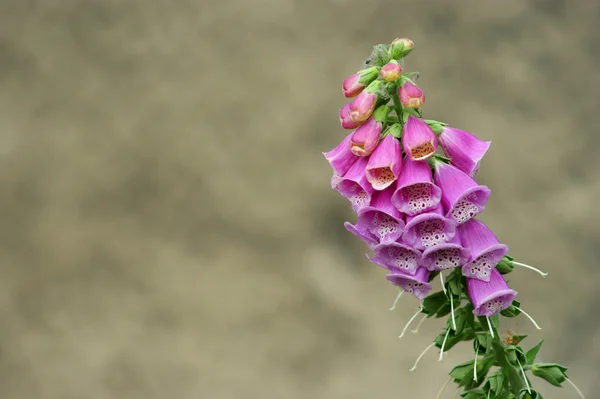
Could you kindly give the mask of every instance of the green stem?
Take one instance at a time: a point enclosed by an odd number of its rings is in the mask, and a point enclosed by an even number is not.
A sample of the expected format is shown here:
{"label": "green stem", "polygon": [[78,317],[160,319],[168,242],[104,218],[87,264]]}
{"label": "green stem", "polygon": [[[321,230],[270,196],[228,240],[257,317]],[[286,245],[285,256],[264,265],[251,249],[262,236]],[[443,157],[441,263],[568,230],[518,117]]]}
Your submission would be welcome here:
{"label": "green stem", "polygon": [[394,109],[396,113],[399,122],[401,126],[403,126],[403,122],[402,117],[403,113],[402,110],[402,106],[399,97],[397,88],[393,91],[392,97],[394,105]]}

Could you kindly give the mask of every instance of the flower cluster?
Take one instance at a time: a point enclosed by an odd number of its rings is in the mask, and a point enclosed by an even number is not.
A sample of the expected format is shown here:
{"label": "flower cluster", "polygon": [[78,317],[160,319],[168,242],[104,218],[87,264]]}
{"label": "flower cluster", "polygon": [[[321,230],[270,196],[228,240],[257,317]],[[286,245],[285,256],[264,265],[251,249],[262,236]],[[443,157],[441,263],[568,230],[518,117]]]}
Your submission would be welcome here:
{"label": "flower cluster", "polygon": [[[568,381],[564,367],[534,363],[539,345],[525,354],[518,345],[523,336],[509,342],[501,342],[496,332],[499,313],[506,317],[514,317],[522,313],[537,325],[515,299],[517,292],[509,287],[503,276],[519,266],[546,274],[507,255],[508,249],[478,217],[485,209],[492,190],[474,180],[491,143],[440,121],[423,119],[422,109],[426,96],[414,81],[418,73],[403,71],[404,57],[412,51],[414,44],[410,39],[400,38],[387,45],[376,45],[365,68],[347,78],[343,83],[343,94],[352,101],[342,107],[339,114],[341,126],[351,131],[337,146],[323,155],[334,170],[330,185],[349,201],[357,216],[356,223],[345,222],[345,228],[365,243],[373,254],[367,256],[370,261],[386,270],[386,279],[400,289],[393,308],[401,294],[407,292],[420,300],[419,311],[410,319],[400,337],[419,313],[425,313],[425,317],[441,317],[451,313],[447,326],[428,348],[436,346],[441,349],[440,356],[458,342],[473,340],[476,353],[474,362],[455,367],[450,375],[459,386],[464,388],[463,398],[512,398],[541,397],[529,384],[524,369],[531,369],[533,374],[552,382]],[[440,275],[442,291],[431,294],[433,278]],[[501,367],[499,372],[484,379],[491,366]],[[552,369],[552,378],[537,370]],[[462,300],[468,303],[461,308]]]}

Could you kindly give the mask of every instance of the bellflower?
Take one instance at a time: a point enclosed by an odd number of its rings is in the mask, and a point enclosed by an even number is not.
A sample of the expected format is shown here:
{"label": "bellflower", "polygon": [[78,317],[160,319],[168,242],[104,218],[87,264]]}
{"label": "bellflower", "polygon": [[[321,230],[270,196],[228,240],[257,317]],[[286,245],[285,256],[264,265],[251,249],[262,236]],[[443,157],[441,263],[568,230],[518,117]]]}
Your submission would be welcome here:
{"label": "bellflower", "polygon": [[456,223],[451,219],[444,217],[441,204],[429,212],[420,214],[415,216],[407,216],[404,232],[402,237],[403,241],[417,249],[422,250],[447,241],[454,237],[456,230]]}
{"label": "bellflower", "polygon": [[344,140],[333,149],[328,152],[322,153],[333,169],[338,176],[343,176],[359,157],[353,153],[351,149],[351,140],[353,133],[345,137]]}
{"label": "bellflower", "polygon": [[378,238],[380,242],[386,244],[394,242],[402,235],[405,223],[402,219],[400,212],[395,208],[391,202],[391,196],[393,193],[393,187],[386,190],[375,192],[373,195],[369,206],[362,207],[358,212],[357,228],[363,230],[368,230]]}
{"label": "bellflower", "polygon": [[400,287],[404,291],[409,293],[419,299],[423,299],[432,288],[430,283],[428,281],[430,272],[423,267],[419,267],[414,275],[407,274],[394,271],[386,276],[386,279],[395,285]]}
{"label": "bellflower", "polygon": [[434,133],[425,121],[412,115],[410,115],[407,120],[402,133],[402,142],[406,156],[411,158],[413,160],[423,160],[428,158],[436,152],[437,148],[437,139]]}
{"label": "bellflower", "polygon": [[419,108],[424,104],[425,100],[425,96],[422,90],[417,86],[409,81],[406,81],[398,90],[398,94],[402,105],[406,108],[410,108],[414,109]]}
{"label": "bellflower", "polygon": [[353,210],[357,211],[369,205],[371,199],[371,195],[374,191],[367,179],[365,175],[365,169],[368,161],[368,157],[358,157],[358,159],[343,176],[338,179],[335,186],[336,190],[351,202]]}
{"label": "bellflower", "polygon": [[480,162],[490,146],[491,142],[481,140],[466,131],[444,126],[438,138],[446,156],[450,159],[452,164],[468,175],[473,176],[478,172],[479,168]]}
{"label": "bellflower", "polygon": [[348,231],[363,241],[367,245],[369,249],[374,250],[379,244],[379,239],[366,228],[360,228],[357,226],[353,225],[349,222],[345,222],[344,225],[347,231]]}
{"label": "bellflower", "polygon": [[345,98],[351,98],[355,97],[363,91],[366,85],[360,83],[361,74],[360,72],[350,76],[344,80],[343,85],[343,90]]}
{"label": "bellflower", "polygon": [[425,250],[422,255],[422,265],[431,271],[439,271],[463,266],[468,261],[470,253],[469,249],[462,246],[459,234],[455,234],[455,236],[447,242],[439,243],[426,249]]}
{"label": "bellflower", "polygon": [[345,105],[340,109],[339,117],[342,128],[347,129],[354,129],[362,125],[363,121],[355,121],[351,120],[350,115],[350,105],[349,103]]}
{"label": "bellflower", "polygon": [[476,279],[467,278],[467,287],[469,296],[474,307],[473,313],[478,316],[482,316],[491,317],[508,308],[512,303],[518,293],[510,288],[502,276],[497,270],[493,269],[491,272],[489,282]]}
{"label": "bellflower", "polygon": [[370,157],[366,169],[366,175],[368,180],[372,185],[375,190],[383,190],[390,186],[399,177],[402,166],[402,158],[400,145],[397,139],[390,134],[384,137]]}
{"label": "bellflower", "polygon": [[460,225],[458,229],[463,245],[471,251],[469,262],[463,265],[462,270],[463,275],[469,278],[482,280],[489,283],[491,273],[495,268],[496,264],[505,256],[508,251],[508,247],[500,243],[492,231],[482,222],[476,219],[470,219],[469,221]]}
{"label": "bellflower", "polygon": [[361,126],[352,133],[350,143],[350,149],[353,154],[359,156],[368,156],[376,149],[381,135],[382,127],[382,123],[378,122],[374,117],[371,117]]}
{"label": "bellflower", "polygon": [[435,167],[434,174],[434,179],[435,183],[442,191],[442,203],[447,212],[447,216],[453,219],[459,224],[463,223],[472,218],[483,211],[490,195],[491,191],[488,187],[478,184],[474,179],[455,167],[438,160],[434,160]]}
{"label": "bellflower", "polygon": [[372,114],[375,108],[377,97],[377,91],[382,82],[378,81],[374,81],[353,100],[349,105],[349,115],[351,120],[357,122],[362,122],[367,120]]}
{"label": "bellflower", "polygon": [[374,249],[375,254],[380,263],[390,270],[396,270],[403,273],[413,275],[415,274],[420,264],[421,256],[420,251],[398,242],[394,242],[389,244],[383,244],[377,245]]}
{"label": "bellflower", "polygon": [[440,188],[433,184],[432,174],[431,169],[427,161],[413,161],[410,157],[406,156],[403,160],[402,165],[402,170],[397,183],[397,188],[392,198],[392,203],[402,212],[412,216],[422,212],[426,212],[438,206],[442,193]]}

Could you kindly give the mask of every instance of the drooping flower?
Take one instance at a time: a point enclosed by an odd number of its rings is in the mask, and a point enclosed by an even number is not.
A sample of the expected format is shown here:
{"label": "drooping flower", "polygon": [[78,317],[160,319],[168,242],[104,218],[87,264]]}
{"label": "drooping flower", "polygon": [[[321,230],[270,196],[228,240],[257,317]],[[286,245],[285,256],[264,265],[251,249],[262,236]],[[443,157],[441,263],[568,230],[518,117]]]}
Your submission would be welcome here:
{"label": "drooping flower", "polygon": [[373,234],[367,229],[363,228],[359,228],[358,226],[353,225],[349,222],[345,222],[344,225],[347,231],[348,231],[363,241],[367,245],[369,249],[373,250],[379,245],[379,241],[378,237]]}
{"label": "drooping flower", "polygon": [[476,219],[471,219],[457,228],[462,241],[463,246],[470,250],[470,257],[468,262],[463,265],[462,270],[462,274],[469,278],[482,280],[487,282],[490,281],[490,276],[496,265],[508,252],[508,248],[505,244],[500,244],[493,232],[482,222]]}
{"label": "drooping flower", "polygon": [[446,156],[450,159],[452,164],[468,175],[473,176],[478,172],[479,168],[480,162],[490,146],[491,141],[484,141],[465,131],[450,127],[444,126],[441,133],[438,138]]}
{"label": "drooping flower", "polygon": [[374,117],[371,117],[361,126],[352,133],[350,142],[351,146],[350,148],[353,154],[359,156],[368,156],[376,149],[381,135],[382,127],[382,123],[378,122]]}
{"label": "drooping flower", "polygon": [[502,276],[497,270],[493,269],[490,276],[489,282],[476,279],[467,278],[467,287],[469,296],[474,307],[473,313],[478,316],[483,316],[490,317],[497,314],[510,306],[517,295],[517,291],[511,290]]}
{"label": "drooping flower", "polygon": [[446,216],[453,219],[459,224],[464,223],[483,211],[490,195],[491,191],[488,187],[478,184],[474,179],[455,167],[442,161],[435,159],[434,178],[435,183],[442,191],[442,203],[447,212]]}
{"label": "drooping flower", "polygon": [[377,91],[381,83],[379,80],[373,82],[364,90],[349,104],[350,117],[351,121],[360,122],[366,121],[372,114],[375,108],[377,97]]}
{"label": "drooping flower", "polygon": [[387,268],[392,271],[398,271],[407,274],[414,275],[420,265],[421,255],[420,251],[398,242],[394,242],[389,244],[381,244],[375,247],[374,251],[377,258]]}
{"label": "drooping flower", "polygon": [[404,291],[409,293],[419,299],[423,299],[431,289],[431,285],[428,281],[430,272],[423,267],[419,267],[414,275],[407,274],[394,271],[386,276],[386,279],[395,285],[400,287]]}
{"label": "drooping flower", "polygon": [[456,224],[453,220],[448,218],[443,215],[443,210],[440,203],[436,208],[428,212],[413,216],[407,216],[404,232],[402,237],[403,241],[417,249],[423,250],[448,241],[453,238],[456,232]]}
{"label": "drooping flower", "polygon": [[392,203],[402,212],[411,216],[434,209],[439,204],[441,197],[441,189],[433,184],[432,174],[431,169],[427,161],[414,161],[407,156],[403,160],[402,170],[398,180],[396,191],[392,197]]}
{"label": "drooping flower", "polygon": [[399,177],[402,167],[402,158],[400,145],[397,139],[388,133],[383,139],[371,155],[366,170],[366,175],[368,180],[372,185],[375,190],[383,190],[390,186]]}
{"label": "drooping flower", "polygon": [[358,212],[357,228],[367,230],[373,234],[379,239],[380,243],[388,244],[393,242],[402,236],[405,223],[402,219],[400,212],[395,208],[391,202],[391,196],[394,190],[392,186],[390,189],[374,192],[369,206],[361,208]]}
{"label": "drooping flower", "polygon": [[357,211],[369,205],[371,200],[371,196],[374,191],[371,185],[368,181],[365,175],[365,169],[368,162],[368,157],[358,157],[358,159],[346,173],[344,176],[338,179],[335,188],[339,193],[351,202],[353,210]]}
{"label": "drooping flower", "polygon": [[468,261],[470,253],[469,249],[462,246],[459,234],[455,234],[455,236],[447,242],[437,244],[428,248],[423,252],[422,259],[422,266],[431,271],[439,271],[463,266]]}
{"label": "drooping flower", "polygon": [[424,104],[425,100],[425,96],[422,90],[417,86],[409,81],[406,81],[402,86],[398,88],[398,94],[401,102],[404,107],[413,109],[420,108]]}
{"label": "drooping flower", "polygon": [[393,82],[399,79],[402,73],[402,68],[397,61],[393,60],[387,64],[383,66],[380,72],[380,76],[387,82]]}
{"label": "drooping flower", "polygon": [[423,160],[428,158],[436,152],[437,148],[437,139],[434,133],[424,120],[411,115],[408,118],[403,130],[402,137],[402,141],[405,153],[409,157],[413,160]]}
{"label": "drooping flower", "polygon": [[345,137],[343,141],[330,151],[322,153],[333,169],[337,176],[342,177],[358,159],[358,156],[353,153],[351,149],[351,140],[353,133]]}
{"label": "drooping flower", "polygon": [[344,80],[343,85],[343,91],[346,98],[351,98],[355,97],[363,91],[366,86],[360,83],[361,74],[357,73],[350,76]]}
{"label": "drooping flower", "polygon": [[357,128],[362,125],[363,121],[354,121],[350,119],[350,103],[348,103],[341,108],[340,111],[339,117],[342,128],[347,129],[353,129]]}

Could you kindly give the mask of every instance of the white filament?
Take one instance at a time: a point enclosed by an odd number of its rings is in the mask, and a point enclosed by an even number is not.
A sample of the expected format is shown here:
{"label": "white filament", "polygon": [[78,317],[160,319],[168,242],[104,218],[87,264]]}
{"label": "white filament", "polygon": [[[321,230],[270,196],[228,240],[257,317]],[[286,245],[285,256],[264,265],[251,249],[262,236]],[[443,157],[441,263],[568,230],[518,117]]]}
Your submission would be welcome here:
{"label": "white filament", "polygon": [[586,399],[585,398],[583,394],[579,389],[570,379],[565,377],[566,381],[570,383],[580,396],[582,399]]}
{"label": "white filament", "polygon": [[448,328],[445,336],[441,347],[440,356],[438,360],[440,362],[442,361],[443,357],[444,349],[448,336],[450,332],[450,329]]}
{"label": "white filament", "polygon": [[400,298],[404,292],[401,288],[399,291],[399,292],[396,297],[390,310],[391,311],[395,310],[397,304]]}
{"label": "white filament", "polygon": [[455,332],[457,330],[455,318],[453,302],[453,296],[451,293],[450,297],[451,305],[451,313],[453,328]]}
{"label": "white filament", "polygon": [[533,323],[535,327],[538,331],[542,329],[531,316],[520,308],[516,306],[513,306],[517,309],[522,313]]}
{"label": "white filament", "polygon": [[418,363],[427,351],[429,351],[435,344],[435,342],[432,342],[418,357],[415,362],[415,363],[411,369],[408,371],[412,371],[416,370]]}
{"label": "white filament", "polygon": [[477,363],[478,355],[479,345],[477,345],[475,357],[474,362],[474,381],[477,382],[478,382],[477,371]]}
{"label": "white filament", "polygon": [[422,304],[419,309],[409,320],[406,324],[399,337],[397,338],[402,338],[404,335],[409,326],[419,314],[422,310]]}
{"label": "white filament", "polygon": [[526,268],[536,272],[542,276],[544,278],[549,274],[546,272],[544,272],[532,266],[518,262],[512,261],[512,264]]}
{"label": "white filament", "polygon": [[413,330],[412,331],[413,334],[417,334],[418,333],[421,326],[423,322],[424,322],[428,315],[426,313],[422,318],[417,325],[417,327]]}
{"label": "white filament", "polygon": [[436,399],[440,399],[441,396],[443,392],[452,379],[452,377],[450,377],[444,384],[440,390],[436,397]]}
{"label": "white filament", "polygon": [[444,294],[446,294],[446,291],[444,278],[440,270],[439,277],[440,275],[441,284]]}
{"label": "white filament", "polygon": [[489,328],[490,333],[492,338],[494,338],[494,334],[493,330],[489,317],[486,316],[487,321]]}
{"label": "white filament", "polygon": [[529,394],[531,394],[531,388],[530,386],[524,370],[520,362],[517,357],[517,362],[521,370],[526,386]]}

